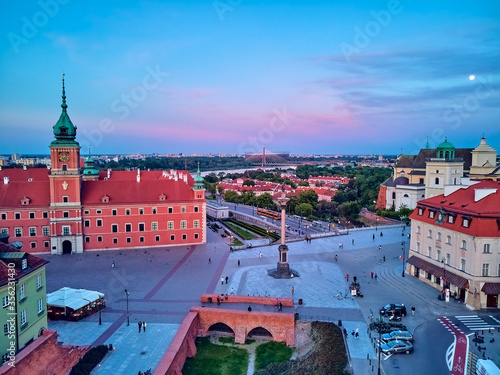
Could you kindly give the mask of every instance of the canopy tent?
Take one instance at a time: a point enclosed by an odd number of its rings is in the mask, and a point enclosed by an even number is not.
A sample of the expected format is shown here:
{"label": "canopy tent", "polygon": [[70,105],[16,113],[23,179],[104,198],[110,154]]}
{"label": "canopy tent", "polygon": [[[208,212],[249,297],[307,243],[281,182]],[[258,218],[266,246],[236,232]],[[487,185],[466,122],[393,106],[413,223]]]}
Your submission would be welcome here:
{"label": "canopy tent", "polygon": [[60,314],[72,318],[81,318],[99,310],[104,307],[104,294],[99,292],[82,289],[73,289],[68,287],[64,287],[56,291],[47,294],[47,305],[52,318],[58,318]]}

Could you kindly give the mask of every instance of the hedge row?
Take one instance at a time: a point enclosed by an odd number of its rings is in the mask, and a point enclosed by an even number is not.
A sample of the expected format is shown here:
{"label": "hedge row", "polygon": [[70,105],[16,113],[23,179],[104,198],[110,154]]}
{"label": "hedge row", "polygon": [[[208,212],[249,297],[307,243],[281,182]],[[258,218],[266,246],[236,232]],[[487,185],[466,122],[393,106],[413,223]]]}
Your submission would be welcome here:
{"label": "hedge row", "polygon": [[108,345],[100,345],[89,350],[72,369],[69,375],[87,375],[91,374],[92,370],[98,365],[108,352]]}
{"label": "hedge row", "polygon": [[263,228],[256,225],[249,224],[235,219],[231,219],[224,220],[235,224],[251,231],[259,235],[264,237],[268,236],[272,238],[272,239],[276,241],[280,239],[281,238],[278,234],[273,232],[269,232]]}

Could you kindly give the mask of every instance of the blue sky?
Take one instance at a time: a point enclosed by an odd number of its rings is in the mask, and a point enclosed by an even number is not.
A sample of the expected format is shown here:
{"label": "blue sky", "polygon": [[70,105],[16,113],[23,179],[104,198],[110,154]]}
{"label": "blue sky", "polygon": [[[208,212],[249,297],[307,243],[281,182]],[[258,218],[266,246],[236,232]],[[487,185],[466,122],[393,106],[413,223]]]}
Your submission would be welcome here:
{"label": "blue sky", "polygon": [[0,153],[47,153],[54,125],[61,111],[61,75],[65,72],[68,113],[78,129],[77,139],[85,150],[90,143],[95,153],[232,153],[253,152],[265,147],[272,151],[321,154],[410,154],[425,146],[427,136],[432,147],[447,138],[458,147],[476,147],[484,133],[490,145],[500,151],[500,1],[298,1],[231,0],[209,1],[107,1],[42,0],[25,2],[7,1],[3,3],[0,50]]}

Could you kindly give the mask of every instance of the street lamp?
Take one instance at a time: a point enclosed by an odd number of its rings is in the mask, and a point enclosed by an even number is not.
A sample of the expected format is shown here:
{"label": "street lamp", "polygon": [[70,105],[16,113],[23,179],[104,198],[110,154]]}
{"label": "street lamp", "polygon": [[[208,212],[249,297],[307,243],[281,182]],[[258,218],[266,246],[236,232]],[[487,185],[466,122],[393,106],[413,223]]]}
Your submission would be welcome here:
{"label": "street lamp", "polygon": [[378,227],[379,217],[377,217],[376,220],[376,231],[378,231]]}
{"label": "street lamp", "polygon": [[402,273],[402,277],[405,277],[405,241],[403,241],[401,242],[402,248],[403,260],[402,264],[403,263]]}
{"label": "street lamp", "polygon": [[125,291],[126,297],[126,302],[127,318],[127,325],[130,325],[129,318],[129,310],[128,301],[129,293],[127,289],[123,290]]}
{"label": "street lamp", "polygon": [[446,262],[444,256],[441,261],[441,262],[443,265],[443,288],[442,290],[443,298],[445,298],[446,288],[446,283],[445,268]]}

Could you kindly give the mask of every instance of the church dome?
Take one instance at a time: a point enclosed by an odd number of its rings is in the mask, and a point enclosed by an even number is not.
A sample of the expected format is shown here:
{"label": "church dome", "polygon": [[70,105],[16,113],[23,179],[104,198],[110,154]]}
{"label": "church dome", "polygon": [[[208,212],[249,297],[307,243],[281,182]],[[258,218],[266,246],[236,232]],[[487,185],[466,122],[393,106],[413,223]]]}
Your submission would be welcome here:
{"label": "church dome", "polygon": [[436,156],[437,158],[448,159],[454,159],[455,157],[455,148],[453,144],[447,141],[447,138],[445,138],[445,142],[443,142],[439,145],[438,146],[436,152]]}
{"label": "church dome", "polygon": [[394,180],[394,186],[399,185],[408,185],[409,183],[409,179],[406,177],[399,177]]}

